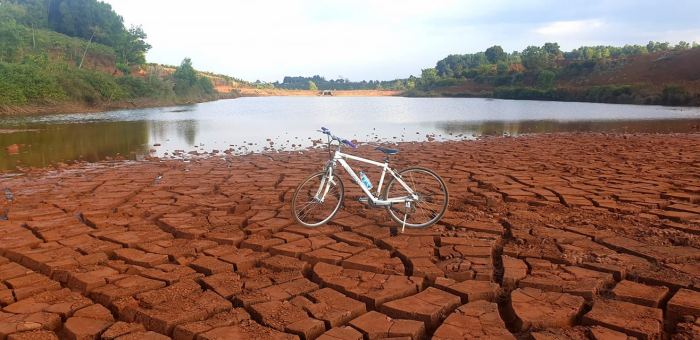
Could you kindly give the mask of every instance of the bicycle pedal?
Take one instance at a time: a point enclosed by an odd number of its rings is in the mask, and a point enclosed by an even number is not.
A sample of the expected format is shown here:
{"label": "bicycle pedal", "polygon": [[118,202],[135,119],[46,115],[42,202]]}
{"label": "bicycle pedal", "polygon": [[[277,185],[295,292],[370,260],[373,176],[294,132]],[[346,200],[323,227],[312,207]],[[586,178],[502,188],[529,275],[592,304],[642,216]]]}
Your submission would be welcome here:
{"label": "bicycle pedal", "polygon": [[361,197],[357,200],[362,203],[367,204],[369,203],[369,201],[368,197]]}

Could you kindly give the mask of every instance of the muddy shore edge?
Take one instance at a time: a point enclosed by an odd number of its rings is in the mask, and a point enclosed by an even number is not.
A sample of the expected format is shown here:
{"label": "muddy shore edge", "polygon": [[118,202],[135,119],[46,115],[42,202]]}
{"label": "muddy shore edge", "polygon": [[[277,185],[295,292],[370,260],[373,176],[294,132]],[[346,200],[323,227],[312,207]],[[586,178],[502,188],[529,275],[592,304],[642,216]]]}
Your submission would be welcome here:
{"label": "muddy shore edge", "polygon": [[[33,104],[21,106],[6,106],[0,105],[0,119],[4,116],[23,115],[61,114],[66,113],[95,113],[109,111],[187,105],[227,99],[233,99],[243,97],[288,96],[319,96],[319,91],[299,90],[261,89],[243,88],[230,93],[219,93],[217,97],[207,100],[155,99],[142,99],[127,101],[121,101],[109,103],[101,103],[92,105],[80,102],[70,102],[50,104]],[[397,96],[401,95],[401,91],[380,90],[348,90],[346,91],[333,91],[333,96],[369,97],[372,96]]]}
{"label": "muddy shore edge", "polygon": [[[402,143],[391,164],[397,168],[418,165],[434,169],[446,182],[451,195],[449,211],[438,225],[390,237],[389,230],[393,224],[384,210],[371,209],[356,200],[361,193],[345,175],[346,200],[343,209],[326,227],[306,228],[293,224],[288,201],[300,180],[322,167],[326,154],[323,150],[233,156],[218,154],[183,160],[155,159],[68,165],[59,169],[40,169],[0,180],[5,196],[0,203],[0,331],[3,335],[109,339],[124,335],[136,338],[214,339],[233,333],[246,337],[324,339],[402,336],[416,339],[461,337],[479,334],[483,337],[600,339],[634,337],[649,338],[698,338],[700,331],[700,134],[597,134],[585,133],[486,138],[474,141]],[[370,158],[383,157],[371,148],[362,146],[356,154]],[[369,179],[378,180],[378,174],[367,170]]]}

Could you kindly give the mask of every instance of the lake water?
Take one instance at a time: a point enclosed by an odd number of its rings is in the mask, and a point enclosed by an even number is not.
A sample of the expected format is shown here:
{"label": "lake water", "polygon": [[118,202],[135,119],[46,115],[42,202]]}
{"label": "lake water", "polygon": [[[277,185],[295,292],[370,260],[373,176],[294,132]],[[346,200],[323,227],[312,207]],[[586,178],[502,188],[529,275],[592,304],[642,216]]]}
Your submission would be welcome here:
{"label": "lake water", "polygon": [[685,108],[654,106],[500,100],[472,98],[336,97],[248,97],[184,106],[114,111],[90,114],[64,114],[26,117],[0,117],[0,170],[10,170],[20,166],[46,166],[56,162],[78,160],[95,161],[119,155],[128,159],[139,159],[146,155],[169,156],[178,151],[205,151],[233,149],[236,153],[304,149],[323,136],[315,131],[322,126],[330,128],[334,134],[361,142],[388,143],[431,140],[468,139],[486,135],[513,135],[554,132],[697,132],[700,126],[700,108]]}

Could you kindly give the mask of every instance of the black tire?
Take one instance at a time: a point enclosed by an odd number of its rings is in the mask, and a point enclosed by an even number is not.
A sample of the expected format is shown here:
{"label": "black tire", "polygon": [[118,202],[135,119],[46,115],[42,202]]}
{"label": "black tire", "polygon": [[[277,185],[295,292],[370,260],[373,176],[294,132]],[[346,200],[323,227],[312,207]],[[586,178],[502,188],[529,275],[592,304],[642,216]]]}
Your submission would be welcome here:
{"label": "black tire", "polygon": [[[419,167],[412,167],[400,171],[399,175],[406,184],[419,194],[420,198],[406,218],[406,227],[413,228],[423,228],[428,227],[439,221],[446,212],[449,201],[449,194],[443,179],[430,169]],[[391,180],[387,185],[383,197],[385,200],[391,197],[400,197],[408,194],[401,184],[392,176]],[[405,206],[403,203],[386,206],[392,220],[403,226],[405,211]],[[435,179],[434,183],[428,185],[433,188],[428,189],[418,186],[414,178],[416,174],[428,175],[428,179]],[[411,215],[418,217],[421,215],[428,217],[426,221],[419,220],[408,220]],[[399,195],[392,193],[393,188],[395,192],[404,193]]]}
{"label": "black tire", "polygon": [[[300,224],[309,227],[318,227],[330,221],[337,213],[342,205],[344,198],[344,185],[338,176],[333,176],[332,188],[329,190],[327,198],[335,198],[330,207],[332,208],[328,214],[324,213],[320,213],[321,217],[318,221],[310,220],[309,212],[312,212],[307,208],[312,204],[321,204],[330,203],[327,200],[323,203],[317,202],[313,202],[313,197],[318,188],[321,184],[321,180],[326,172],[318,172],[305,179],[296,189],[292,198],[291,206],[292,210],[292,214],[295,221]],[[303,199],[304,201],[298,203],[297,199]],[[305,207],[300,205],[305,203]],[[301,194],[306,197],[300,197]]]}

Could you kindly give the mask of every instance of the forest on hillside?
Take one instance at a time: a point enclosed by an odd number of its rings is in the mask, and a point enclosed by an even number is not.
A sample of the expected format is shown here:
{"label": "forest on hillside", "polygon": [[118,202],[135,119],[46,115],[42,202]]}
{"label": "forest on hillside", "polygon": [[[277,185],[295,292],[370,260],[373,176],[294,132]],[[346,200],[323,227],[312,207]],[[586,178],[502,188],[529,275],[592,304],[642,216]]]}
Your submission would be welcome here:
{"label": "forest on hillside", "polygon": [[[625,79],[616,79],[616,73],[637,57],[649,57],[652,62],[642,65],[648,68],[654,68],[653,62],[661,60],[672,63],[677,62],[668,56],[685,53],[694,50],[700,51],[700,45],[695,42],[690,43],[681,41],[674,45],[667,42],[649,41],[646,45],[600,46],[582,46],[570,51],[563,51],[557,42],[548,42],[540,46],[529,46],[521,51],[506,52],[501,46],[495,45],[477,53],[454,54],[437,61],[435,67],[423,69],[418,77],[411,76],[407,78],[383,81],[351,81],[345,78],[329,79],[316,75],[311,77],[299,76],[285,76],[283,81],[265,84],[274,88],[304,90],[401,90],[408,96],[482,96],[510,99],[527,99],[673,105],[700,105],[700,93],[695,89],[686,88],[681,76],[669,82],[651,83],[629,82]],[[587,79],[594,76],[611,78],[602,84],[586,85]],[[635,70],[639,77],[654,76],[642,74],[647,71],[643,68]],[[700,73],[700,62],[696,68]],[[455,92],[452,88],[463,89]]]}
{"label": "forest on hillside", "polygon": [[[501,46],[495,45],[482,52],[450,55],[438,61],[435,67],[422,70],[421,75],[416,84],[415,94],[433,93],[437,89],[468,83],[480,88],[490,88],[492,97],[512,99],[531,99],[625,103],[683,105],[697,105],[700,101],[700,96],[691,92],[680,84],[668,83],[657,93],[646,84],[631,84],[622,79],[615,79],[615,74],[633,59],[642,56],[653,56],[652,61],[664,60],[670,55],[687,52],[691,50],[700,50],[700,45],[695,42],[690,43],[681,41],[675,45],[665,42],[650,41],[646,45],[604,46],[583,46],[567,52],[562,51],[558,43],[548,42],[541,46],[529,46],[521,51],[505,52]],[[608,75],[611,79],[606,84],[584,88],[580,84],[586,82],[587,77],[597,74]]]}
{"label": "forest on hillside", "polygon": [[194,70],[191,60],[186,58],[174,71],[157,65],[146,65],[145,53],[152,47],[146,42],[147,35],[140,26],[125,27],[122,17],[115,12],[109,4],[95,0],[0,0],[0,94],[0,106],[49,105],[65,102],[81,103],[89,106],[108,104],[115,101],[145,99],[169,102],[204,100],[216,97],[214,87],[208,77],[200,75]]}

